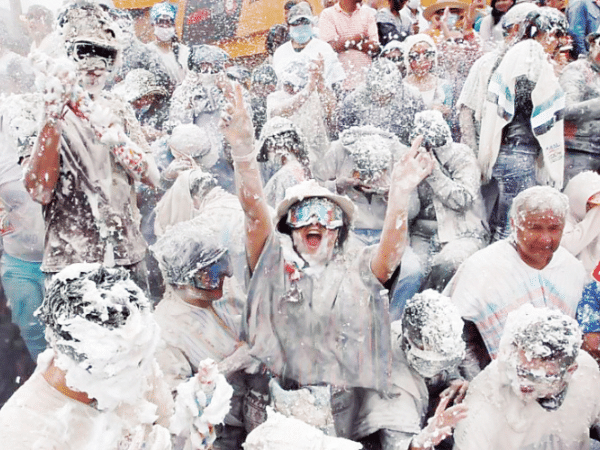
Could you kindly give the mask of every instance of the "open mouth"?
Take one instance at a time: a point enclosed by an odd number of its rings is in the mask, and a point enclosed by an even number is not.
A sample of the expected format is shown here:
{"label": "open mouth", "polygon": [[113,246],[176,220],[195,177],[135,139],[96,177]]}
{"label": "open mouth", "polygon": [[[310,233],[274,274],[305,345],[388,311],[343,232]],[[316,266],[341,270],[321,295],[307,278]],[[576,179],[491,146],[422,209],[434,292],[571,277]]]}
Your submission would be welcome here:
{"label": "open mouth", "polygon": [[533,393],[534,389],[532,386],[525,386],[521,385],[520,388],[521,393],[524,394],[529,394]]}
{"label": "open mouth", "polygon": [[316,249],[319,247],[322,240],[322,234],[317,230],[310,230],[306,235],[306,243],[308,247],[312,249]]}

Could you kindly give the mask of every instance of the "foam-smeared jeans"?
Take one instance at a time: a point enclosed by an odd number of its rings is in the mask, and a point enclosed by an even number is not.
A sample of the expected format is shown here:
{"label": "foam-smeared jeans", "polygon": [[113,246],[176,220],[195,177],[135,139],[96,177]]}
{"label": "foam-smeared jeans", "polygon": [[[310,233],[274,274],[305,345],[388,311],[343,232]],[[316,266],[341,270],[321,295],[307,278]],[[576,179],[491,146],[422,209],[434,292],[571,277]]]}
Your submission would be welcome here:
{"label": "foam-smeared jeans", "polygon": [[44,293],[45,274],[40,270],[41,262],[30,262],[19,259],[3,253],[1,260],[1,280],[11,311],[12,322],[19,326],[21,334],[33,360],[36,361],[38,354],[45,350],[46,344],[44,333],[45,328],[34,314],[35,310],[42,304]]}
{"label": "foam-smeared jeans", "polygon": [[509,211],[513,200],[520,192],[530,187],[537,185],[535,165],[537,150],[528,146],[508,145],[502,145],[497,159],[492,171],[492,178],[495,179],[498,185],[498,199],[490,219],[490,226],[493,236],[492,240],[495,241],[508,237],[510,234]]}

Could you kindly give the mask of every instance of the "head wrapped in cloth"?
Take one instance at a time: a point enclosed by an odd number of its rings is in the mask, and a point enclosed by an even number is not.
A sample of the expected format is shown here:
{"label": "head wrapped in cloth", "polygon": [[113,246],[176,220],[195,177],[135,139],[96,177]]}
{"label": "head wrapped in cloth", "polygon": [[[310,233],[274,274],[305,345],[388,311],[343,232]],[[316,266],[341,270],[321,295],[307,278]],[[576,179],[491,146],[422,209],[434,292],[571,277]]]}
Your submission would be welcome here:
{"label": "head wrapped in cloth", "polygon": [[57,18],[58,30],[66,45],[67,54],[81,66],[95,66],[101,61],[109,71],[117,64],[121,48],[119,27],[109,14],[107,7],[88,1],[80,1],[68,5],[60,12]]}
{"label": "head wrapped in cloth", "polygon": [[410,140],[413,141],[417,136],[422,135],[423,139],[422,145],[427,148],[437,148],[442,147],[452,142],[452,137],[450,129],[441,112],[436,110],[426,110],[415,114],[414,126],[411,132]]}
{"label": "head wrapped in cloth", "polygon": [[176,16],[177,11],[174,5],[168,2],[160,2],[162,3],[157,3],[151,8],[150,13],[150,18],[151,24],[155,24],[161,18],[170,20],[174,23]]}
{"label": "head wrapped in cloth", "polygon": [[187,286],[192,286],[199,289],[215,289],[219,284],[223,276],[232,276],[232,268],[227,248],[219,242],[218,237],[211,233],[204,233],[192,224],[194,222],[180,222],[172,227],[150,248],[158,261],[166,281],[170,284],[178,287]]}
{"label": "head wrapped in cloth", "polygon": [[408,362],[415,371],[425,378],[430,378],[445,370],[451,370],[457,367],[465,355],[466,346],[462,336],[463,322],[457,308],[449,298],[433,290],[429,289],[415,295],[407,304],[402,317],[402,346]]}
{"label": "head wrapped in cloth", "polygon": [[114,409],[121,401],[132,404],[140,401],[147,386],[145,381],[154,363],[153,355],[159,338],[159,329],[152,315],[151,304],[139,287],[131,279],[127,271],[121,268],[107,268],[97,264],[74,264],[64,269],[52,278],[43,302],[37,313],[41,321],[46,324],[46,338],[55,352],[55,364],[67,372],[66,379],[68,387],[87,393],[89,397],[97,400],[99,409]]}
{"label": "head wrapped in cloth", "polygon": [[395,135],[384,130],[371,126],[362,126],[349,128],[340,134],[339,142],[351,157],[354,164],[354,171],[364,183],[372,184],[382,180],[392,166],[394,156],[399,154],[402,148],[399,140]]}

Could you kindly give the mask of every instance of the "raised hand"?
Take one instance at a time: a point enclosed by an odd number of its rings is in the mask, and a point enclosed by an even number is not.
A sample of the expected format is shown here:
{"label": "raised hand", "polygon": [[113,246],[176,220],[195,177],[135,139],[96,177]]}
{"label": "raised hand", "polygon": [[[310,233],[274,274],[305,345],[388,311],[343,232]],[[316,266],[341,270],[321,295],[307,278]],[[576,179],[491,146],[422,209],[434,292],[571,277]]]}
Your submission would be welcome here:
{"label": "raised hand", "polygon": [[391,193],[399,190],[410,192],[416,188],[422,180],[426,178],[431,172],[434,166],[434,159],[432,155],[421,147],[423,137],[419,136],[413,142],[409,151],[402,156],[398,162],[394,165],[390,189]]}
{"label": "raised hand", "polygon": [[221,118],[219,124],[221,131],[231,146],[233,158],[242,158],[249,155],[253,152],[254,134],[252,120],[249,113],[245,107],[243,99],[242,87],[237,82],[222,82],[222,88],[227,102],[221,114]]}

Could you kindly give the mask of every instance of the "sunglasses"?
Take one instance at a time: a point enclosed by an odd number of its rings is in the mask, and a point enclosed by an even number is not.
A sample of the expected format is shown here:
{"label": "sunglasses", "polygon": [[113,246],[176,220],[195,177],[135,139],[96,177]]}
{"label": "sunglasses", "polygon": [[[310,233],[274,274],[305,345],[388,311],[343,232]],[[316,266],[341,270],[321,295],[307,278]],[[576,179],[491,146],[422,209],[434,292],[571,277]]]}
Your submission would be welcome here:
{"label": "sunglasses", "polygon": [[434,60],[435,58],[436,52],[433,50],[427,50],[421,53],[417,52],[409,52],[408,57],[409,61],[416,61],[422,58],[423,57],[426,59],[430,60]]}
{"label": "sunglasses", "polygon": [[196,289],[211,290],[216,289],[220,286],[221,280],[225,277],[232,276],[233,272],[232,273],[231,261],[229,256],[226,252],[220,259],[209,266],[198,271],[194,276],[192,280],[192,284]]}

